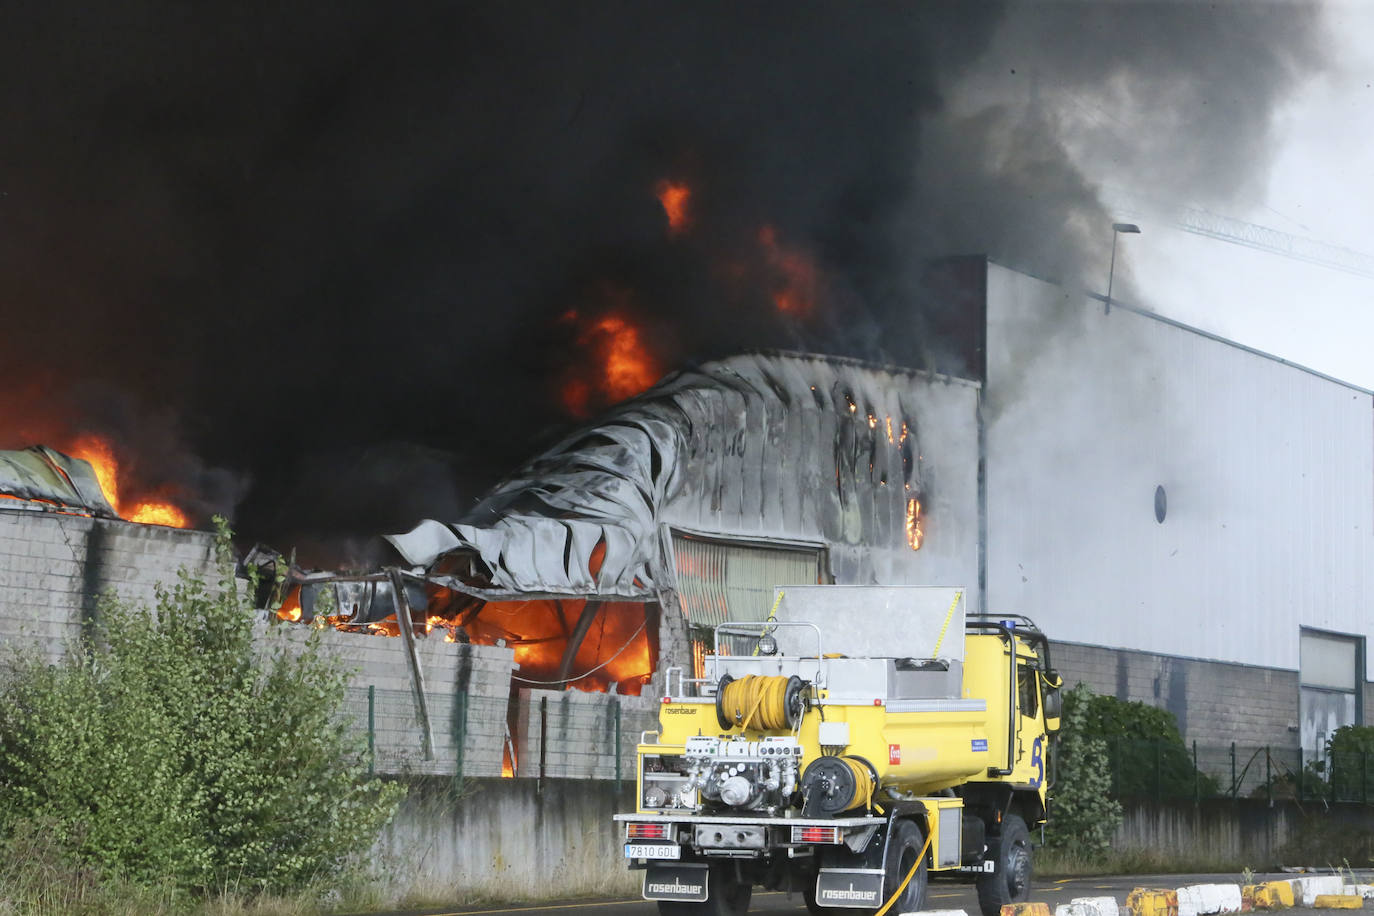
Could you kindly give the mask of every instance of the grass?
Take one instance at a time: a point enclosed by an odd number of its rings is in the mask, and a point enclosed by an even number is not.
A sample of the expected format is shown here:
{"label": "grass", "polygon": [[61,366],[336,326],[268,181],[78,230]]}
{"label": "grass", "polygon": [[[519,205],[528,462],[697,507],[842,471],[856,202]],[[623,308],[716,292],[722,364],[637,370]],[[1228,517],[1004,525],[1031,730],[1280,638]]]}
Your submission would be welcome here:
{"label": "grass", "polygon": [[1040,847],[1036,852],[1035,870],[1038,877],[1048,878],[1105,875],[1190,874],[1241,874],[1248,863],[1200,853],[1168,852],[1157,850],[1108,850],[1096,856],[1086,857]]}
{"label": "grass", "polygon": [[170,885],[149,888],[74,860],[49,830],[25,828],[0,845],[0,916],[314,916],[334,912],[357,912],[381,907],[385,903],[372,880],[360,871],[334,883],[330,890],[310,889],[293,895],[277,896],[241,892],[229,887],[207,899],[194,899]]}

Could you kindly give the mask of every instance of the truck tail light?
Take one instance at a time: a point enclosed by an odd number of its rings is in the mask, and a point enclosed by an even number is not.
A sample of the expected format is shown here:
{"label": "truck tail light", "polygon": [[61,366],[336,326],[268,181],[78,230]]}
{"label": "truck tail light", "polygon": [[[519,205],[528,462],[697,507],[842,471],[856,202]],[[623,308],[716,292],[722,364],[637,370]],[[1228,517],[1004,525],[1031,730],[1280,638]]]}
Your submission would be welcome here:
{"label": "truck tail light", "polygon": [[814,826],[793,826],[792,831],[792,843],[822,844],[837,844],[842,842],[841,831],[839,827]]}
{"label": "truck tail light", "polygon": [[669,839],[669,825],[665,823],[632,823],[627,823],[627,839]]}

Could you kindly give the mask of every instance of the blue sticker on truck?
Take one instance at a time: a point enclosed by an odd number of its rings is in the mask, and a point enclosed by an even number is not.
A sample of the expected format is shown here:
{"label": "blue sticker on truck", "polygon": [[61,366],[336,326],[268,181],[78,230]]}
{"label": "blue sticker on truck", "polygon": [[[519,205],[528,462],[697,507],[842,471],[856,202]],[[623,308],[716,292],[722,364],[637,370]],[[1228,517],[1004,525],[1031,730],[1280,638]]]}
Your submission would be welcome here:
{"label": "blue sticker on truck", "polygon": [[971,744],[972,745],[971,750],[974,752],[986,752],[988,749],[988,744],[986,739],[972,739]]}

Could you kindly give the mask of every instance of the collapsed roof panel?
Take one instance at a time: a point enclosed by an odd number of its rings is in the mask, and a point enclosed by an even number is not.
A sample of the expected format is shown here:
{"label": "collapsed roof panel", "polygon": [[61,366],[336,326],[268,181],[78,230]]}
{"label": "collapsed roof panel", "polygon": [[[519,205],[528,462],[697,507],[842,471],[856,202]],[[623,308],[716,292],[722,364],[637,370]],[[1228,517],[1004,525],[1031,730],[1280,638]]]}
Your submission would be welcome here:
{"label": "collapsed roof panel", "polygon": [[88,462],[65,455],[45,446],[40,445],[17,451],[0,451],[0,494],[21,499],[48,503],[106,518],[119,518],[104,496],[94,471]]}
{"label": "collapsed roof panel", "polygon": [[[916,438],[924,417],[936,416],[937,436],[952,442],[950,466],[960,467],[948,503],[964,515],[975,513],[977,384],[839,358],[768,352],[744,354],[673,374],[645,393],[614,408],[531,461],[457,522],[425,521],[408,533],[387,538],[411,564],[441,572],[445,555],[474,555],[489,574],[488,583],[452,582],[472,593],[591,595],[646,599],[673,585],[673,562],[662,534],[665,526],[719,536],[814,543],[840,552],[836,581],[909,581],[915,577],[905,556],[920,544],[911,531],[913,513],[936,485]],[[953,553],[974,555],[961,540]],[[948,527],[967,535],[972,522]]]}

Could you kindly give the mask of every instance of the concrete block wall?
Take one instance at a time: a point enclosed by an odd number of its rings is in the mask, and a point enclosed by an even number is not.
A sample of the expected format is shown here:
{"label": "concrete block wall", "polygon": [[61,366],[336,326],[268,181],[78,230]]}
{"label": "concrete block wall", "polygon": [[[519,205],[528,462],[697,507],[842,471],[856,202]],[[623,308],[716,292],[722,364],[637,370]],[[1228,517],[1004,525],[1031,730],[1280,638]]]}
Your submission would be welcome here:
{"label": "concrete block wall", "polygon": [[172,585],[183,566],[196,574],[214,573],[214,536],[210,533],[0,506],[0,645],[36,646],[51,660],[62,656],[65,646],[80,636],[84,620],[97,612],[99,595],[112,590],[119,598],[152,605],[155,584]]}
{"label": "concrete block wall", "polygon": [[397,815],[372,849],[380,878],[393,898],[438,897],[456,903],[525,900],[567,900],[576,898],[638,895],[642,873],[628,869],[623,854],[623,828],[612,820],[615,814],[634,810],[633,783],[576,780],[519,778],[466,780],[456,798],[449,780],[416,780]]}
{"label": "concrete block wall", "polygon": [[[622,781],[633,782],[635,778],[635,751],[642,731],[657,729],[660,702],[652,697],[623,696],[601,693],[520,689],[516,717],[517,776],[560,778],[615,779],[617,772],[616,744],[617,710],[619,718],[619,773]],[[547,737],[547,745],[542,744],[541,737]]]}
{"label": "concrete block wall", "polygon": [[326,629],[317,632],[300,625],[264,624],[261,639],[265,649],[299,652],[314,634],[320,641],[322,650],[339,659],[355,672],[348,700],[355,727],[365,735],[369,727],[369,701],[373,704],[371,716],[375,770],[380,773],[479,776],[501,776],[507,731],[510,679],[515,666],[513,648],[447,643],[439,629],[416,641],[433,739],[432,756],[426,757],[424,731],[405,642],[399,638]]}
{"label": "concrete block wall", "polygon": [[1292,671],[1066,643],[1052,643],[1052,662],[1070,687],[1081,681],[1095,692],[1130,701],[1138,701],[1173,712],[1185,741],[1211,746],[1235,744],[1246,747],[1298,748],[1298,673]]}

